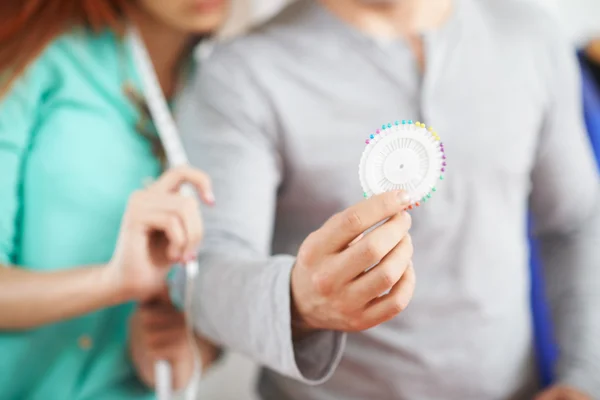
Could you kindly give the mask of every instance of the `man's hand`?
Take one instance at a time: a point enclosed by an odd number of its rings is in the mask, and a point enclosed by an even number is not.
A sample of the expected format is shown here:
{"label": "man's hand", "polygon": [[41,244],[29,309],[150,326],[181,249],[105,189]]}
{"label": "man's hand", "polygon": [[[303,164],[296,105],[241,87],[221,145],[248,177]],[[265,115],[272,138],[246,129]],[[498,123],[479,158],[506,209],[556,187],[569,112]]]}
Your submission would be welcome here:
{"label": "man's hand", "polygon": [[[391,319],[406,308],[412,298],[415,286],[415,275],[411,260],[413,251],[410,235],[411,218],[404,210],[409,202],[404,192],[388,192],[371,198],[347,209],[331,218],[318,230],[309,235],[301,246],[292,274],[291,282],[293,305],[294,332],[324,329],[346,331],[357,331],[364,330]],[[365,231],[388,218],[386,222],[361,237]]]}
{"label": "man's hand", "polygon": [[538,395],[534,400],[593,400],[593,398],[575,389],[565,386],[556,385]]}

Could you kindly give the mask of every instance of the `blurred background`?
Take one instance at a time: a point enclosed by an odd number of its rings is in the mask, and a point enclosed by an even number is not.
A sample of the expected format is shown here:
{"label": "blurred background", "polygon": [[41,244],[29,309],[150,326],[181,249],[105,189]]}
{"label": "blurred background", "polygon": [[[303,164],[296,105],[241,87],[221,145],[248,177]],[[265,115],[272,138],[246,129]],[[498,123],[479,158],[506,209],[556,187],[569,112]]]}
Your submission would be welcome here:
{"label": "blurred background", "polygon": [[[236,354],[229,354],[223,362],[206,376],[200,391],[199,399],[222,400],[254,400],[258,399],[253,395],[257,368],[254,364],[242,355]],[[534,1],[541,4],[558,17],[563,24],[564,29],[577,47],[581,46],[593,37],[600,37],[600,0],[521,0],[525,1]],[[235,5],[230,22],[223,31],[223,37],[229,37],[234,36],[267,19],[287,4],[294,0],[238,0]]]}

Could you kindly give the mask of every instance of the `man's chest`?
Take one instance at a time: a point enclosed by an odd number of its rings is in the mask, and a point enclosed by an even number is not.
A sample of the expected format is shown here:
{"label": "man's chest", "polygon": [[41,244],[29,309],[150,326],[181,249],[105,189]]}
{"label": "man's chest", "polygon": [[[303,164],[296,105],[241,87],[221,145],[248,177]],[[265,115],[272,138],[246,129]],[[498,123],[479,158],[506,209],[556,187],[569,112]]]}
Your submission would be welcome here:
{"label": "man's chest", "polygon": [[293,90],[303,93],[298,98],[311,98],[300,105],[293,99],[279,103],[283,114],[294,116],[284,120],[282,150],[287,172],[285,186],[297,194],[301,193],[314,201],[322,201],[334,207],[343,208],[360,199],[362,193],[358,177],[358,164],[367,138],[385,123],[406,119],[423,122],[435,129],[441,137],[447,151],[449,177],[453,179],[445,184],[485,181],[497,181],[504,187],[514,184],[520,190],[526,187],[535,158],[539,133],[543,128],[543,103],[534,85],[530,85],[517,73],[502,80],[500,68],[493,65],[482,65],[478,74],[448,69],[432,77],[414,78],[415,82],[407,84],[404,78],[394,81],[390,75],[372,74],[368,78],[365,74],[350,86],[344,77],[332,79],[311,97],[308,89],[299,86]]}

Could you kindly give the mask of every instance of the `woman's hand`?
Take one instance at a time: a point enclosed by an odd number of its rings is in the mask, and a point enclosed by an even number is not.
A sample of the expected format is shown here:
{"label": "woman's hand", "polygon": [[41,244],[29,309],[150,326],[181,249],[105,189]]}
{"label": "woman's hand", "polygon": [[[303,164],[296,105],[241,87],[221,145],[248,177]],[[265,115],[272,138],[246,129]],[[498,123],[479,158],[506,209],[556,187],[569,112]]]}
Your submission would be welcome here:
{"label": "woman's hand", "polygon": [[189,260],[194,257],[203,232],[199,209],[195,196],[185,196],[178,193],[182,183],[189,183],[192,192],[198,192],[203,201],[209,204],[215,203],[209,179],[203,172],[186,167],[171,170],[162,175],[156,182],[146,189],[136,193],[131,197],[123,219],[117,247],[110,262],[105,265],[88,265],[49,272],[45,271],[32,271],[26,268],[6,268],[0,265],[0,330],[20,330],[33,328],[83,315],[87,313],[133,300],[145,301],[155,296],[163,288],[169,268],[173,263]]}
{"label": "woman's hand", "polygon": [[195,196],[188,196],[179,193],[180,186],[185,183],[192,185],[206,204],[214,204],[214,199],[209,178],[202,172],[189,167],[182,167],[167,171],[155,182],[150,186],[133,194],[130,199],[123,219],[117,246],[111,261],[107,266],[107,273],[118,289],[123,301],[136,300],[145,301],[156,294],[164,284],[170,266],[175,263],[186,262],[194,259],[202,238],[203,230],[199,207]]}
{"label": "woman's hand", "polygon": [[[132,317],[130,323],[130,349],[133,362],[142,381],[150,387],[155,387],[154,365],[157,360],[167,360],[172,368],[173,390],[180,390],[188,384],[194,372],[194,350],[187,334],[184,316],[171,303],[166,292],[161,297],[145,304],[140,305]],[[195,336],[202,360],[202,368],[205,369],[216,359],[218,352],[217,348],[207,341]]]}

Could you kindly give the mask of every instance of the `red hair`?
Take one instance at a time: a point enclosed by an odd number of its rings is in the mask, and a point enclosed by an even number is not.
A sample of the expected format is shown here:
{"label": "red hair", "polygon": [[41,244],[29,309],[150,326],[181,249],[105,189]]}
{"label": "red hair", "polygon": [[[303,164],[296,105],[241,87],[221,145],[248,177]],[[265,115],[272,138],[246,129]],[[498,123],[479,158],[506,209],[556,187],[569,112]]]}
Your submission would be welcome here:
{"label": "red hair", "polygon": [[0,97],[9,89],[11,85],[38,56],[46,47],[55,38],[71,28],[81,26],[97,32],[107,28],[122,34],[123,26],[123,18],[131,4],[131,0],[0,0]]}

